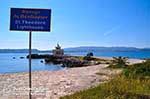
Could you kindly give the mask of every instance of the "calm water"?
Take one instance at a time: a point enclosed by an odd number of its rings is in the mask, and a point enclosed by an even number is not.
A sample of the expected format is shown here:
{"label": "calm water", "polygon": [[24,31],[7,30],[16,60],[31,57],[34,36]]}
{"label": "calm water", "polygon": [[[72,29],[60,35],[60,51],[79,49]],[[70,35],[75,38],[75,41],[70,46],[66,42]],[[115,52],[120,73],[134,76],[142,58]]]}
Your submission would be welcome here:
{"label": "calm water", "polygon": [[[24,58],[25,59],[20,59],[20,57],[26,57],[27,54],[23,53],[0,53],[0,73],[7,73],[22,72],[28,72],[28,59]],[[41,63],[41,60],[43,59],[34,59],[36,60],[32,60],[32,71],[46,70],[50,70],[53,71],[63,69],[60,65],[56,65],[50,64]],[[15,57],[15,59],[12,58]]]}
{"label": "calm water", "polygon": [[[141,59],[146,58],[150,58],[150,51],[140,51],[134,52],[136,51],[124,52],[113,52],[115,51],[107,52],[109,51],[105,51],[103,52],[93,52],[94,56],[98,56],[111,57],[116,57],[120,56],[132,58],[136,58]],[[88,53],[86,52],[75,52],[71,53],[67,53],[67,54],[76,55],[83,55],[84,56]]]}
{"label": "calm water", "polygon": [[[0,53],[0,73],[6,73],[23,72],[27,72],[28,70],[28,59],[24,58],[25,59],[20,59],[20,57],[26,57],[27,53]],[[150,58],[150,52],[147,51],[143,52],[145,51],[141,52],[143,51],[139,52],[93,52],[94,54],[94,56],[104,56],[108,57],[119,56],[123,56],[131,58]],[[32,71],[48,70],[52,71],[64,69],[59,65],[57,65],[41,63],[41,60],[43,59],[35,59],[33,60],[32,61]],[[65,54],[76,55],[85,55],[88,53],[86,52],[73,52],[71,53],[67,53]],[[12,58],[15,57],[15,59]]]}

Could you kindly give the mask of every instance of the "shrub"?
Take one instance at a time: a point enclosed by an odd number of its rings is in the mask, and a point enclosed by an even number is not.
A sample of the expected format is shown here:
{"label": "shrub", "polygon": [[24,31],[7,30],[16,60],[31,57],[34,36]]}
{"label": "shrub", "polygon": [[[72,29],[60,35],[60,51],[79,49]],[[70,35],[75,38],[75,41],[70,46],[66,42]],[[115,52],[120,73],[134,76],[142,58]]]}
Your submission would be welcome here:
{"label": "shrub", "polygon": [[120,57],[113,57],[112,63],[111,63],[109,67],[114,68],[119,68],[126,67],[128,63],[128,61],[127,63],[128,58],[119,56]]}
{"label": "shrub", "polygon": [[123,72],[125,76],[129,77],[138,78],[136,77],[141,78],[150,78],[150,61],[148,60],[145,62],[141,63],[129,66],[130,67],[125,68],[124,72]]}
{"label": "shrub", "polygon": [[89,60],[89,61],[93,59],[93,57],[92,59],[93,54],[94,53],[91,52],[87,53],[86,57],[85,55],[83,59],[85,60]]}

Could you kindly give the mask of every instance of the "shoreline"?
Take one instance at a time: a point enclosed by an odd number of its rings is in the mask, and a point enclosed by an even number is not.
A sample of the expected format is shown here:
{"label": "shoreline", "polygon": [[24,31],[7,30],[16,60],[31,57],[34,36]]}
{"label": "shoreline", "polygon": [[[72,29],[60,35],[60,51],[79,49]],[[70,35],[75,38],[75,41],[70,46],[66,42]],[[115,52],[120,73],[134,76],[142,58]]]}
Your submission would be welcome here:
{"label": "shoreline", "polygon": [[[35,91],[33,93],[37,95],[33,95],[33,98],[38,99],[59,99],[59,97],[70,94],[74,93],[74,92],[89,88],[103,82],[108,81],[109,77],[110,77],[121,72],[120,70],[110,70],[105,68],[109,65],[102,64],[100,65],[89,66],[85,67],[71,68],[65,70],[55,71],[46,71],[32,72],[32,87],[35,88],[43,89],[47,90],[41,93],[43,94],[38,95],[37,90],[33,90]],[[28,99],[28,94],[24,95],[21,94],[26,93],[28,93],[28,90],[20,90],[18,89],[28,88],[28,73],[18,73],[14,74],[6,74],[0,75],[0,98],[9,99]],[[99,72],[103,75],[97,75],[97,74],[95,74]],[[14,95],[17,94],[19,95]]]}
{"label": "shoreline", "polygon": [[[62,96],[71,94],[77,91],[83,90],[97,85],[105,82],[112,78],[113,76],[118,74],[122,72],[122,70],[118,69],[117,70],[106,68],[109,65],[105,64],[98,64],[100,65],[95,65],[83,67],[69,68],[63,70],[53,71],[33,71],[32,74],[32,79],[33,97],[35,99],[58,99]],[[28,99],[28,91],[27,89],[29,85],[29,81],[28,76],[29,78],[28,72],[24,72],[22,73],[4,74],[0,74],[0,98],[5,99]],[[132,64],[137,62],[141,62],[141,60],[136,60],[136,61],[132,59]]]}
{"label": "shoreline", "polygon": [[[146,61],[144,59],[130,58],[129,57],[128,61],[130,64],[130,65],[143,62]],[[106,57],[102,56],[98,57],[100,56],[96,57],[94,55],[94,58],[97,58],[107,60],[112,60],[114,58],[110,57]],[[24,71],[26,72],[12,72],[0,73],[0,75],[7,74],[13,74],[24,73],[28,73],[28,71]],[[67,69],[69,68],[62,68],[64,69],[56,70],[43,70],[31,71],[34,72],[47,71],[58,71]],[[78,67],[73,67],[76,68]],[[85,67],[86,67],[86,66],[85,65]]]}

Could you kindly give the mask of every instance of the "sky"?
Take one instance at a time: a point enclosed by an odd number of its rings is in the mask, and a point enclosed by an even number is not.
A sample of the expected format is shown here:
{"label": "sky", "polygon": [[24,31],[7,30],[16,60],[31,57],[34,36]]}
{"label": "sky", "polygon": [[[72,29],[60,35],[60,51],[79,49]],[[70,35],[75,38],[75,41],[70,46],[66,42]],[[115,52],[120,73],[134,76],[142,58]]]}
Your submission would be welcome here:
{"label": "sky", "polygon": [[28,48],[29,32],[17,31],[9,31],[10,17],[10,7],[17,8],[44,8],[52,10],[52,19],[51,26],[52,32],[32,32],[32,48],[34,48],[42,50],[46,50],[53,49],[58,42],[64,48],[70,47],[87,46],[97,46],[114,47],[118,46],[133,47],[143,48],[148,47],[150,48],[150,0],[0,0],[0,43],[0,49],[17,49]]}

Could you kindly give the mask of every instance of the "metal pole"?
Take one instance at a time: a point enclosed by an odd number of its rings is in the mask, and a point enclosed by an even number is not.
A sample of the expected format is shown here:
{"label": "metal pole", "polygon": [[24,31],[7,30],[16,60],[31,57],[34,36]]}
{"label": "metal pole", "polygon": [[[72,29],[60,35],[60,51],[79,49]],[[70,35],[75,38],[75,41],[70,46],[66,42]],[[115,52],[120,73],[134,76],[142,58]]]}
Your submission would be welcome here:
{"label": "metal pole", "polygon": [[32,84],[31,77],[31,49],[32,45],[31,47],[32,41],[32,31],[30,31],[29,34],[29,99],[32,99],[31,91],[33,91],[31,89],[32,87],[31,82]]}

